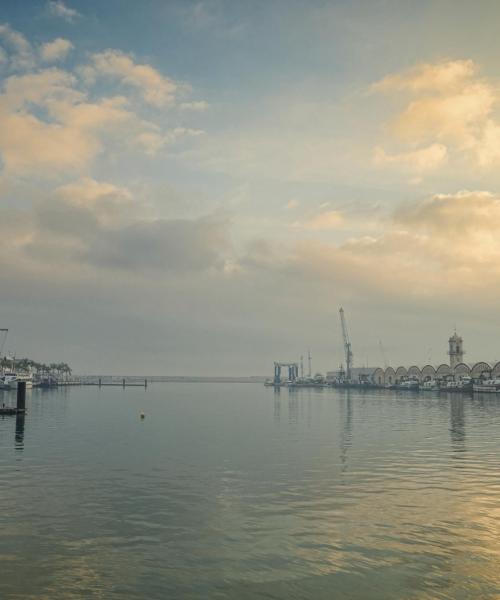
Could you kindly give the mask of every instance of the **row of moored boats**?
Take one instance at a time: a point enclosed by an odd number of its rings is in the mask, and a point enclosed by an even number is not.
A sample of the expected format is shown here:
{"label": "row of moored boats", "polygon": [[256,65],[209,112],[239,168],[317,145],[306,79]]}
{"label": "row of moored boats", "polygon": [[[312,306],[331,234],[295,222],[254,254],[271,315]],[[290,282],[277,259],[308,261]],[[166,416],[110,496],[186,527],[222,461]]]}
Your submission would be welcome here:
{"label": "row of moored boats", "polygon": [[16,390],[19,382],[24,382],[27,389],[35,387],[44,388],[54,387],[58,384],[56,379],[49,375],[34,375],[31,373],[22,373],[12,371],[0,372],[0,390]]}
{"label": "row of moored boats", "polygon": [[398,383],[399,384],[387,386],[392,389],[395,389],[427,391],[464,392],[500,393],[500,378],[478,379],[473,379],[467,375],[456,381],[452,380],[447,381],[429,380],[421,383],[415,378],[409,378]]}

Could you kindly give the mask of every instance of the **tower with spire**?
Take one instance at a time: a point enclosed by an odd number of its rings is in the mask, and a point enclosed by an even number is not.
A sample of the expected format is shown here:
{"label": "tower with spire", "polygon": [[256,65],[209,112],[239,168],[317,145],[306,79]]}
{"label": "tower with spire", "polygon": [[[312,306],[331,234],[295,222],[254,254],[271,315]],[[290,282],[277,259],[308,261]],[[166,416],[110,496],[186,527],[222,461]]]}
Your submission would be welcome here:
{"label": "tower with spire", "polygon": [[453,371],[457,365],[463,362],[463,357],[464,353],[463,346],[463,339],[457,333],[455,328],[454,334],[449,338],[449,349],[448,354],[450,358],[450,366]]}

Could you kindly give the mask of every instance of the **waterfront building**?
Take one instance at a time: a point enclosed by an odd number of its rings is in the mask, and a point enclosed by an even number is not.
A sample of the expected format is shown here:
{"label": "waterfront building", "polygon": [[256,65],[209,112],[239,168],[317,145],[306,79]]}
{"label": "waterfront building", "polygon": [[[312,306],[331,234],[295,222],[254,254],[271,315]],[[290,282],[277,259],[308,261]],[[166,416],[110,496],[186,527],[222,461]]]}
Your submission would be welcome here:
{"label": "waterfront building", "polygon": [[463,347],[463,341],[462,337],[458,336],[455,329],[454,335],[449,338],[449,349],[448,354],[450,358],[450,367],[453,371],[457,365],[463,363],[463,356],[464,352]]}

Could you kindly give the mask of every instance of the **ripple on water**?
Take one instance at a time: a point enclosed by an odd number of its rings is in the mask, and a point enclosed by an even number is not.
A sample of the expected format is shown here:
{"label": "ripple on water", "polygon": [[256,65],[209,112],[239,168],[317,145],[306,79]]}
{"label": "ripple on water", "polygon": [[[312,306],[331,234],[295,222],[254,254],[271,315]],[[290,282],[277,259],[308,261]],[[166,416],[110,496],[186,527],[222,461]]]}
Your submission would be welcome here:
{"label": "ripple on water", "polygon": [[[77,388],[46,394],[32,393],[28,399],[29,411],[23,424],[0,418],[0,557],[2,561],[1,598],[30,599],[116,598],[121,600],[177,598],[324,598],[375,599],[498,598],[500,594],[500,480],[498,476],[500,464],[500,400],[452,397],[397,396],[391,392],[359,394],[322,390],[282,391],[278,397],[262,386],[173,384],[152,386],[147,391]],[[139,404],[149,417],[141,422],[137,417]]]}

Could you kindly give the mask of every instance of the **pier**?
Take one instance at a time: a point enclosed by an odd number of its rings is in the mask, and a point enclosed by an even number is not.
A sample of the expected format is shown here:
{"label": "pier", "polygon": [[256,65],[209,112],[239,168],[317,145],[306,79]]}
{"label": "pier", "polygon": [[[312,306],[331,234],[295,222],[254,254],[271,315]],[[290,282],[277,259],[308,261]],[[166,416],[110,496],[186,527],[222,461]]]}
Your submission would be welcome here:
{"label": "pier", "polygon": [[123,378],[119,380],[112,378],[109,380],[104,380],[100,378],[96,381],[82,381],[80,385],[88,386],[107,387],[113,386],[114,387],[137,387],[148,388],[148,380],[146,379],[140,381]]}

